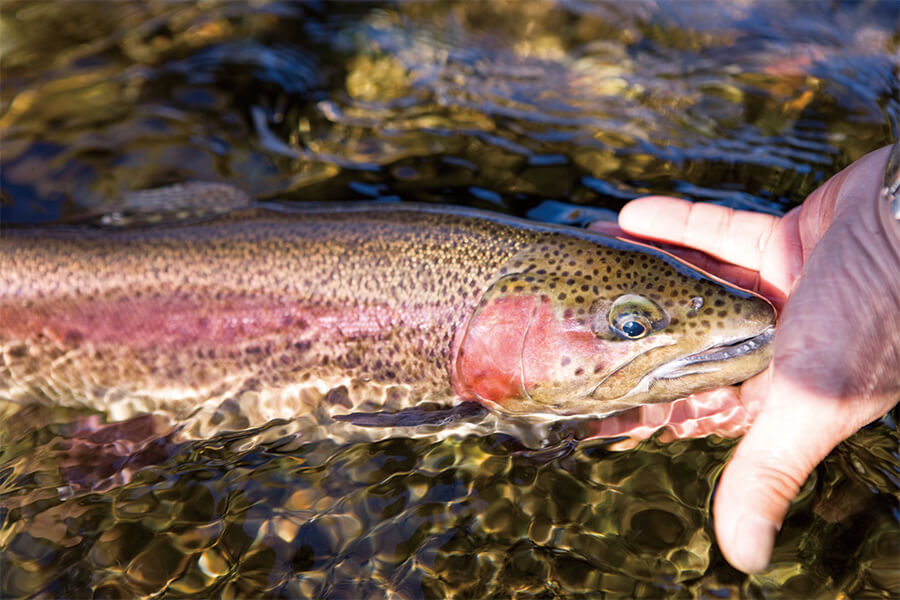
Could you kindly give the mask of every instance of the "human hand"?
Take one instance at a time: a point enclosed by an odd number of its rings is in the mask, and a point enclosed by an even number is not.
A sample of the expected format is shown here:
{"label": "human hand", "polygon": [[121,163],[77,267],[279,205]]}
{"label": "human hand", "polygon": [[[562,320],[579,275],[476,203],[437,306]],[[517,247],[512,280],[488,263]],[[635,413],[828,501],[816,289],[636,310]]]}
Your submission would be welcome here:
{"label": "human hand", "polygon": [[892,217],[880,196],[890,148],[883,148],[862,158],[818,188],[804,203],[781,218],[663,197],[643,197],[628,204],[619,215],[619,225],[626,233],[703,251],[723,264],[695,252],[689,259],[717,275],[767,296],[780,311],[772,362],[767,370],[737,387],[712,391],[719,398],[730,395],[756,417],[721,477],[713,507],[716,536],[723,554],[734,567],[751,574],[767,567],[776,534],[791,503],[816,465],[839,443],[890,409],[900,397],[900,223]]}

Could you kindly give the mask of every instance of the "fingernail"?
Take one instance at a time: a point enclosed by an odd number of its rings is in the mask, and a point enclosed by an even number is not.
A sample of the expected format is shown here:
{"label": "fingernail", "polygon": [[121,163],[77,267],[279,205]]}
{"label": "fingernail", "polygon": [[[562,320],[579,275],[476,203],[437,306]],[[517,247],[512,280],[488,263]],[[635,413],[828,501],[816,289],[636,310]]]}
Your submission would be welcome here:
{"label": "fingernail", "polygon": [[778,527],[775,523],[757,515],[747,515],[740,521],[735,533],[735,537],[733,545],[734,550],[732,558],[736,564],[734,566],[747,573],[757,573],[763,571],[768,565]]}

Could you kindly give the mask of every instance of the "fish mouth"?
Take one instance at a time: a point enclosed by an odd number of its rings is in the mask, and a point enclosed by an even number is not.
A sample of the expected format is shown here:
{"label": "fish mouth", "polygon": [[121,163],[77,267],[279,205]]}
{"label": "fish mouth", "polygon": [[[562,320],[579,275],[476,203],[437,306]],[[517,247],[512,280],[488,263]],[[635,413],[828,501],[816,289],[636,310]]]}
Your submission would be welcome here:
{"label": "fish mouth", "polygon": [[757,353],[771,344],[775,334],[775,328],[770,326],[754,336],[738,339],[724,344],[713,346],[696,353],[676,359],[658,367],[648,374],[645,379],[651,382],[662,379],[673,379],[695,374],[710,372],[718,368],[713,364]]}
{"label": "fish mouth", "polygon": [[[726,343],[708,347],[698,352],[672,360],[658,366],[645,374],[631,390],[615,400],[620,401],[640,403],[645,402],[655,385],[682,379],[693,375],[712,374],[723,371],[721,385],[729,385],[760,371],[768,360],[764,355],[770,347],[775,334],[775,327],[770,325],[752,336],[737,338]],[[598,384],[594,388],[589,395],[596,398],[608,378],[623,370],[636,360],[660,347],[650,349],[618,366]],[[682,397],[691,392],[680,389],[671,395],[671,399]],[[737,368],[738,378],[734,377],[734,369],[728,376],[729,364]],[[759,364],[759,369],[747,368],[748,363]],[[663,401],[658,398],[650,401]],[[639,402],[636,398],[645,398]]]}

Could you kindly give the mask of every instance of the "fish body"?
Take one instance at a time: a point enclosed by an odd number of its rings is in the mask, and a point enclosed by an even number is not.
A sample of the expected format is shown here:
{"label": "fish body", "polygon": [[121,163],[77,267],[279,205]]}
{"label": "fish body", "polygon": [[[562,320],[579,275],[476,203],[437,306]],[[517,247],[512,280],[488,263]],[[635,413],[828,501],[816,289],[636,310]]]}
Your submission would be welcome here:
{"label": "fish body", "polygon": [[5,231],[0,241],[0,397],[19,404],[36,399],[106,411],[116,418],[161,411],[183,419],[208,402],[283,402],[304,383],[345,380],[405,388],[411,401],[458,399],[478,401],[502,413],[526,415],[601,415],[739,381],[761,370],[769,360],[775,311],[764,299],[714,279],[659,250],[573,228],[538,224],[480,211],[411,205],[330,205],[307,208],[258,206],[191,222],[132,228],[48,228]]}

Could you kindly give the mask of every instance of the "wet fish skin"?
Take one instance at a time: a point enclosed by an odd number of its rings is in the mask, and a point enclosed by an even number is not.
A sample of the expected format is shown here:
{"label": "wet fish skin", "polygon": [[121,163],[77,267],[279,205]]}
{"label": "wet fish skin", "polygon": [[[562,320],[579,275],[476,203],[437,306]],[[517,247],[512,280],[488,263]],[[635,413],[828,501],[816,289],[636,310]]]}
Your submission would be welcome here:
{"label": "wet fish skin", "polygon": [[4,349],[3,394],[19,402],[38,395],[60,404],[79,404],[113,411],[123,418],[137,411],[159,410],[183,417],[206,398],[288,388],[294,383],[343,375],[379,381],[395,381],[415,386],[418,396],[433,392],[448,398],[451,392],[447,375],[452,334],[503,259],[526,241],[524,236],[501,235],[498,224],[473,221],[463,235],[461,222],[425,213],[396,211],[352,212],[312,211],[291,213],[255,208],[200,222],[119,230],[69,230],[8,231],[0,242],[2,269],[0,288],[0,344]]}
{"label": "wet fish skin", "polygon": [[[302,383],[344,377],[386,385],[400,383],[411,389],[411,399],[475,399],[500,411],[523,414],[602,414],[744,379],[765,367],[770,352],[766,339],[755,351],[706,364],[712,371],[649,383],[643,376],[696,352],[756,336],[771,327],[775,313],[765,300],[714,280],[659,251],[571,228],[541,225],[476,211],[409,206],[351,206],[340,210],[331,205],[311,209],[252,208],[201,221],[123,229],[73,229],[5,230],[0,243],[0,398],[22,403],[36,399],[103,410],[120,419],[142,412],[164,412],[181,419],[209,401],[282,402]],[[665,326],[634,342],[615,335],[605,321],[612,302],[626,294],[638,296],[665,314]]]}

